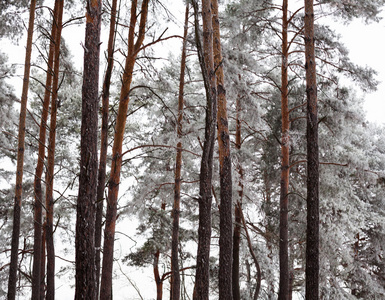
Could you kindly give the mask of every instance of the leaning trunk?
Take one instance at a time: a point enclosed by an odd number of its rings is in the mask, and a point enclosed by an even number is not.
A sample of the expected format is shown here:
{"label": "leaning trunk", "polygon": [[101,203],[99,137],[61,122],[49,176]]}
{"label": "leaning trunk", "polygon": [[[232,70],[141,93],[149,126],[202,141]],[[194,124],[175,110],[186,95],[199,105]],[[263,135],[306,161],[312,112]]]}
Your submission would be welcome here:
{"label": "leaning trunk", "polygon": [[54,171],[55,155],[56,133],[57,104],[59,81],[60,53],[60,48],[62,24],[63,7],[64,3],[64,0],[59,0],[58,7],[57,30],[55,37],[54,64],[54,69],[52,91],[51,111],[50,118],[50,128],[48,148],[46,183],[46,208],[47,212],[46,223],[46,236],[47,258],[47,288],[46,299],[51,300],[55,298],[55,258],[53,234],[53,222],[54,206],[53,193]]}
{"label": "leaning trunk", "polygon": [[289,267],[288,244],[288,207],[289,171],[289,148],[290,144],[289,128],[290,124],[289,120],[288,97],[288,20],[287,16],[288,4],[288,0],[283,0],[282,11],[283,11],[282,24],[282,52],[281,75],[281,114],[282,122],[281,155],[281,178],[280,201],[280,222],[279,257],[280,271],[279,292],[278,299],[283,300],[289,300]]}
{"label": "leaning trunk", "polygon": [[306,134],[307,142],[307,226],[306,249],[306,300],[319,300],[319,166],[318,133],[317,96],[316,73],[314,38],[314,21],[313,0],[305,0],[305,48],[306,62],[305,66],[306,72],[307,117],[307,130]]}
{"label": "leaning trunk", "polygon": [[216,71],[217,107],[217,133],[219,157],[220,187],[220,218],[219,257],[219,298],[225,300],[225,299],[232,300],[232,248],[233,244],[232,227],[232,176],[231,167],[230,142],[228,124],[227,109],[226,92],[224,82],[223,62],[220,37],[220,31],[218,5],[218,0],[212,0],[211,4],[213,12],[213,39],[214,67]]}
{"label": "leaning trunk", "polygon": [[18,254],[21,216],[21,204],[22,190],[25,140],[25,130],[28,94],[32,47],[34,24],[35,16],[36,0],[31,0],[29,19],[28,32],[26,51],[24,70],[23,86],[22,91],[20,114],[19,118],[18,139],[17,166],[16,173],[16,185],[14,202],[13,223],[11,247],[11,258],[9,271],[8,288],[8,300],[14,300],[16,297],[17,272],[18,266]]}
{"label": "leaning trunk", "polygon": [[184,95],[184,82],[186,62],[186,51],[188,27],[189,8],[189,4],[186,5],[184,32],[184,37],[182,51],[179,88],[178,107],[177,134],[177,139],[178,137],[175,173],[175,183],[174,194],[173,215],[172,239],[171,260],[171,300],[179,300],[180,296],[180,284],[179,261],[178,253],[179,237],[179,228],[180,206],[181,177],[182,157],[182,125],[183,117]]}
{"label": "leaning trunk", "polygon": [[79,189],[77,204],[76,239],[75,243],[76,249],[76,272],[75,299],[89,299],[91,300],[96,298],[95,250],[95,207],[97,200],[97,175],[98,171],[97,150],[98,134],[97,130],[98,126],[98,99],[99,65],[99,49],[101,17],[102,4],[101,0],[91,0],[87,6],[87,10],[85,42],[84,63],[82,94],[82,113],[81,136],[81,147]]}
{"label": "leaning trunk", "polygon": [[117,202],[119,187],[122,162],[122,146],[126,122],[129,99],[129,95],[132,79],[133,71],[137,55],[142,45],[145,34],[145,27],[147,19],[148,5],[149,0],[143,0],[142,5],[138,37],[136,42],[134,42],[135,36],[135,27],[137,20],[137,0],[133,0],[131,4],[131,13],[130,26],[128,40],[128,49],[125,66],[123,74],[123,80],[121,89],[119,106],[115,128],[114,141],[112,152],[112,157],[111,172],[109,181],[106,218],[106,222],[104,234],[104,247],[102,271],[101,288],[100,295],[101,299],[111,299],[112,295],[112,278],[113,260],[114,244],[115,228],[117,213]]}

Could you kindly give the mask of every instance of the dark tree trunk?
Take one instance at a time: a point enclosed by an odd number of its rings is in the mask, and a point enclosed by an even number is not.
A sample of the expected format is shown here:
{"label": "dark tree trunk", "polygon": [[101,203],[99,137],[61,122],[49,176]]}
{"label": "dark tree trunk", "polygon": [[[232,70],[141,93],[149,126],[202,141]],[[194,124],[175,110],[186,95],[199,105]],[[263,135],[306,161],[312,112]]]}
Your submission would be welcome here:
{"label": "dark tree trunk", "polygon": [[232,208],[232,176],[231,167],[230,144],[227,111],[226,91],[225,89],[220,36],[220,30],[218,4],[218,0],[211,0],[211,5],[212,9],[213,35],[214,67],[216,71],[217,105],[217,126],[218,130],[217,135],[218,141],[220,177],[220,232],[219,245],[220,249],[219,258],[219,298],[225,300],[233,300],[232,289],[232,269],[233,247]]}
{"label": "dark tree trunk", "polygon": [[98,104],[99,70],[99,48],[102,4],[101,0],[92,0],[87,3],[85,41],[84,64],[82,94],[82,114],[81,137],[81,151],[79,185],[79,190],[77,204],[76,239],[76,276],[75,299],[96,299],[95,235],[95,210],[97,199],[97,184],[98,162],[97,155],[98,129]]}
{"label": "dark tree trunk", "polygon": [[106,222],[104,234],[104,239],[102,273],[100,298],[108,300],[112,298],[112,280],[113,260],[114,244],[115,228],[117,213],[117,203],[120,179],[120,175],[122,163],[122,147],[126,122],[129,99],[129,93],[131,86],[133,71],[137,55],[142,45],[145,35],[149,0],[143,0],[141,8],[139,30],[137,39],[135,43],[135,30],[137,19],[137,0],[131,1],[131,12],[130,27],[128,37],[128,48],[125,66],[123,74],[119,105],[115,127],[114,142],[112,150],[112,158],[111,171],[108,188],[107,210],[106,215]]}
{"label": "dark tree trunk", "polygon": [[[233,300],[240,300],[240,284],[239,280],[240,272],[239,274],[240,264],[240,253],[241,231],[242,218],[241,217],[241,210],[243,199],[243,185],[244,171],[239,160],[237,166],[237,171],[239,175],[238,189],[238,196],[237,205],[235,205],[234,210],[235,218],[234,222],[233,245],[233,261],[232,278]],[[241,107],[240,101],[242,96],[238,96],[236,103],[236,125],[235,146],[238,152],[241,148],[241,121],[240,117]]]}
{"label": "dark tree trunk", "polygon": [[279,292],[278,299],[283,300],[289,300],[289,265],[288,242],[288,207],[289,201],[288,197],[289,189],[289,151],[290,141],[289,130],[290,124],[289,120],[288,97],[288,18],[287,14],[288,6],[288,0],[283,0],[282,9],[283,14],[282,21],[282,53],[281,76],[281,109],[282,127],[281,150],[281,178],[280,201],[280,222],[279,257],[280,271]]}
{"label": "dark tree trunk", "polygon": [[52,85],[54,53],[57,28],[58,6],[58,1],[55,2],[53,17],[52,21],[51,38],[46,72],[47,74],[45,86],[45,90],[39,133],[38,160],[35,173],[34,186],[35,197],[34,206],[34,241],[33,264],[32,287],[32,299],[40,299],[41,283],[44,277],[41,276],[42,268],[42,203],[43,199],[42,186],[42,177],[44,164],[46,141],[46,132],[50,98],[52,90],[51,87]]}
{"label": "dark tree trunk", "polygon": [[216,114],[216,83],[214,71],[213,42],[211,0],[202,0],[203,32],[203,48],[201,44],[199,34],[198,5],[196,1],[193,1],[195,21],[195,33],[199,60],[205,85],[207,102],[206,113],[205,136],[203,147],[200,174],[199,203],[198,248],[196,266],[197,264],[193,300],[205,300],[209,299],[209,264],[211,233],[211,216],[212,194],[212,177],[213,155],[215,136]]}
{"label": "dark tree trunk", "polygon": [[305,0],[305,28],[304,32],[305,38],[305,48],[306,62],[305,66],[306,72],[307,115],[307,130],[306,134],[307,140],[307,227],[306,250],[306,300],[319,300],[319,161],[318,138],[318,124],[317,101],[316,68],[315,59],[314,36],[314,19],[313,0]]}
{"label": "dark tree trunk", "polygon": [[155,298],[158,300],[162,300],[163,292],[163,281],[161,277],[160,278],[159,267],[159,260],[160,252],[159,250],[154,254],[153,269],[156,286],[157,297]]}
{"label": "dark tree trunk", "polygon": [[41,256],[41,268],[40,266],[41,271],[40,278],[41,276],[40,285],[40,300],[44,300],[45,298],[45,292],[46,288],[45,281],[45,274],[46,267],[45,269],[46,257],[46,220],[43,224],[42,228],[43,234],[42,232],[42,237]]}
{"label": "dark tree trunk", "polygon": [[181,177],[182,159],[182,125],[183,117],[184,95],[184,82],[186,62],[186,51],[188,27],[189,9],[189,4],[186,5],[184,32],[184,37],[182,51],[179,88],[178,107],[177,134],[177,139],[178,137],[175,173],[175,183],[174,194],[173,215],[172,239],[171,260],[171,300],[179,300],[180,296],[180,281],[178,248],[179,242],[179,228],[180,206]]}
{"label": "dark tree trunk", "polygon": [[53,223],[54,205],[53,194],[54,174],[55,156],[56,134],[57,105],[59,82],[60,54],[60,48],[63,10],[64,0],[59,0],[58,6],[57,30],[55,35],[54,66],[51,107],[50,122],[50,127],[48,149],[46,183],[46,208],[47,212],[46,223],[46,236],[47,258],[47,285],[46,300],[52,300],[55,298],[55,256],[53,234]]}
{"label": "dark tree trunk", "polygon": [[16,173],[16,183],[14,203],[12,236],[11,247],[11,258],[9,271],[8,288],[8,300],[14,300],[16,297],[17,272],[18,268],[18,251],[19,245],[21,204],[22,192],[23,173],[24,157],[26,116],[27,108],[28,93],[30,72],[33,36],[34,24],[35,16],[36,0],[31,0],[29,19],[26,51],[23,82],[20,113],[19,119],[18,138],[17,166]]}

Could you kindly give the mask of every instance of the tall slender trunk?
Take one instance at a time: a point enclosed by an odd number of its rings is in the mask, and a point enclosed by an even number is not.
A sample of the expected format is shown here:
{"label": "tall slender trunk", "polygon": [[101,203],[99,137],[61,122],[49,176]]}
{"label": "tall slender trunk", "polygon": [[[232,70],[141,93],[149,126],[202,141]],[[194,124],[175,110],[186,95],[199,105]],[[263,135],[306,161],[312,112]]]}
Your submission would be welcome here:
{"label": "tall slender trunk", "polygon": [[95,259],[96,269],[96,299],[98,298],[100,281],[101,244],[102,236],[102,225],[103,209],[106,174],[108,139],[108,128],[109,106],[110,85],[114,60],[114,52],[117,6],[117,0],[113,0],[111,9],[111,13],[108,45],[107,54],[107,67],[103,83],[102,100],[102,117],[100,149],[100,155],[98,175],[97,192],[97,201],[95,223],[95,245],[96,255]]}
{"label": "tall slender trunk", "polygon": [[45,91],[39,131],[38,161],[35,172],[34,187],[35,198],[34,205],[34,241],[33,264],[32,289],[32,299],[40,299],[40,288],[42,278],[41,274],[42,258],[42,203],[43,199],[42,186],[42,177],[45,157],[46,137],[46,132],[50,98],[52,90],[51,87],[52,85],[54,53],[57,27],[58,7],[58,1],[55,2],[52,21],[51,36],[46,75]]}
{"label": "tall slender trunk", "polygon": [[218,7],[218,0],[212,0],[211,3],[212,8],[213,38],[214,66],[216,73],[217,103],[217,132],[219,156],[220,188],[220,232],[219,245],[220,249],[219,258],[219,298],[225,300],[232,300],[232,253],[233,249],[232,206],[232,176],[231,167],[230,142],[228,125],[227,108],[226,93],[224,79],[222,51],[221,47],[220,34],[219,14]]}
{"label": "tall slender trunk", "polygon": [[[240,264],[240,249],[242,221],[241,214],[241,210],[243,199],[243,190],[244,186],[243,184],[244,172],[240,160],[237,163],[237,170],[239,177],[238,188],[238,198],[237,203],[234,208],[234,213],[235,217],[234,221],[233,242],[233,261],[232,278],[233,300],[240,300],[240,285],[239,278],[240,274],[239,270]],[[241,147],[241,118],[240,120],[241,103],[240,105],[241,96],[238,96],[236,100],[236,123],[235,146],[238,152],[240,151]]]}
{"label": "tall slender trunk", "polygon": [[59,0],[58,7],[57,29],[55,37],[54,64],[54,69],[52,91],[51,111],[50,118],[50,127],[48,149],[46,183],[46,208],[47,212],[46,225],[46,236],[47,258],[47,288],[46,299],[51,300],[55,298],[55,256],[53,234],[53,224],[54,204],[53,193],[54,171],[55,155],[56,133],[57,105],[59,81],[60,55],[60,48],[62,24],[62,20],[64,0]]}
{"label": "tall slender trunk", "polygon": [[179,242],[179,226],[181,190],[181,179],[182,157],[182,125],[183,117],[184,95],[184,82],[186,63],[186,52],[188,28],[189,10],[189,3],[186,4],[185,18],[182,53],[181,62],[179,87],[178,106],[177,135],[178,140],[177,147],[176,163],[175,172],[175,184],[174,193],[173,216],[172,238],[171,261],[171,300],[179,300],[180,296],[180,281],[178,248]]}
{"label": "tall slender trunk", "polygon": [[99,45],[100,39],[102,0],[91,0],[87,2],[85,44],[82,95],[81,147],[79,189],[77,204],[76,239],[76,274],[75,299],[96,299],[95,235],[95,217],[97,197],[97,191],[98,163],[97,154],[98,132],[98,100],[99,78],[99,56],[100,50]]}
{"label": "tall slender trunk", "polygon": [[40,298],[36,298],[38,299],[43,300],[45,299],[45,292],[46,288],[45,281],[45,277],[46,271],[45,273],[46,253],[46,221],[44,221],[42,228],[41,255],[41,265],[40,269],[41,271],[40,278],[41,276],[40,285]]}
{"label": "tall slender trunk", "polygon": [[288,197],[289,189],[289,150],[290,142],[289,129],[290,125],[288,103],[288,18],[287,14],[288,8],[288,0],[283,0],[282,9],[282,52],[281,75],[281,115],[282,121],[281,154],[281,178],[280,201],[280,220],[279,259],[280,271],[279,292],[278,299],[283,300],[289,300],[289,264],[288,241],[288,207],[289,201]]}
{"label": "tall slender trunk", "polygon": [[8,288],[8,300],[14,300],[16,296],[17,273],[18,265],[18,254],[21,216],[21,203],[22,191],[23,173],[25,142],[25,129],[29,82],[31,62],[32,46],[35,16],[36,0],[31,0],[29,19],[25,61],[21,103],[20,114],[19,118],[18,139],[17,165],[16,170],[16,183],[14,203],[12,236],[11,247],[11,258],[9,271]]}
{"label": "tall slender trunk", "polygon": [[307,130],[306,134],[307,140],[307,227],[306,250],[306,290],[305,294],[307,300],[319,300],[319,161],[318,138],[318,124],[317,101],[316,66],[315,59],[314,36],[314,19],[313,0],[305,0],[305,27],[304,31],[305,39],[305,50],[306,62],[305,66],[306,72],[307,115]]}
{"label": "tall slender trunk", "polygon": [[145,35],[145,29],[147,20],[148,6],[149,0],[143,0],[142,5],[138,36],[136,42],[134,41],[135,37],[135,27],[137,20],[137,0],[131,1],[131,11],[130,26],[128,38],[128,49],[125,66],[123,74],[123,80],[121,89],[119,106],[115,128],[114,141],[112,152],[112,157],[111,172],[109,182],[106,221],[104,236],[104,249],[102,269],[101,289],[100,294],[101,299],[111,299],[112,295],[112,280],[113,258],[115,228],[117,212],[117,202],[119,187],[122,162],[122,147],[126,122],[129,99],[129,93],[131,85],[134,67],[137,55],[142,45]]}
{"label": "tall slender trunk", "polygon": [[198,4],[193,0],[195,23],[195,33],[199,59],[205,86],[207,103],[206,112],[205,137],[203,147],[200,172],[199,203],[199,215],[198,238],[197,263],[193,300],[204,300],[209,299],[209,265],[211,232],[211,216],[212,194],[212,177],[213,155],[215,136],[215,130],[217,109],[216,104],[216,85],[214,69],[213,44],[212,13],[210,0],[202,0],[203,38],[203,48],[200,42],[198,23]]}

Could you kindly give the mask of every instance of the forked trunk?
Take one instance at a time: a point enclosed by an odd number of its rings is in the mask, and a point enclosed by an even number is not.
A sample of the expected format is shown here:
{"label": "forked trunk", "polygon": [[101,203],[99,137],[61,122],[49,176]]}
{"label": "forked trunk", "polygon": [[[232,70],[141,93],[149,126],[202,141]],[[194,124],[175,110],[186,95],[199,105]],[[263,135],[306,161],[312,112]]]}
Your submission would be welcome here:
{"label": "forked trunk", "polygon": [[211,216],[212,194],[212,179],[213,153],[215,137],[216,111],[217,111],[216,102],[216,84],[214,70],[213,43],[212,15],[211,8],[211,0],[202,0],[203,36],[203,48],[199,36],[198,5],[196,1],[193,1],[195,22],[195,31],[198,54],[200,65],[205,86],[207,103],[206,112],[205,137],[203,147],[200,172],[199,203],[198,249],[197,254],[195,283],[193,297],[194,300],[205,300],[209,299],[209,266],[211,233]]}
{"label": "forked trunk", "polygon": [[108,188],[107,210],[106,215],[106,222],[104,234],[103,260],[100,298],[109,300],[112,296],[112,275],[113,263],[114,243],[115,229],[117,213],[117,203],[120,180],[120,176],[122,163],[122,147],[126,122],[129,99],[129,93],[131,86],[133,71],[137,55],[142,45],[144,39],[146,26],[149,0],[143,0],[142,5],[138,36],[136,42],[134,41],[135,37],[135,30],[137,19],[137,0],[131,1],[131,11],[130,26],[128,38],[128,48],[125,66],[123,74],[123,80],[121,89],[119,105],[115,127],[114,142],[112,150],[112,158],[111,171]]}
{"label": "forked trunk", "polygon": [[106,73],[104,78],[102,96],[102,117],[100,149],[100,155],[98,175],[97,194],[97,201],[95,223],[95,246],[96,254],[95,252],[96,276],[96,299],[99,295],[101,251],[102,229],[103,206],[106,176],[107,151],[108,145],[108,128],[109,106],[110,85],[114,60],[114,48],[116,24],[117,4],[117,0],[113,0],[111,10],[110,26],[107,55],[107,66]]}
{"label": "forked trunk", "polygon": [[50,127],[48,149],[46,183],[46,208],[47,212],[46,221],[46,238],[47,260],[47,285],[46,300],[52,300],[55,298],[55,256],[53,234],[53,221],[54,207],[53,192],[54,172],[55,156],[56,134],[57,105],[59,81],[60,53],[60,48],[62,24],[62,20],[64,0],[59,0],[58,7],[57,30],[55,36],[54,65],[54,69],[52,91],[51,111],[50,118]]}
{"label": "forked trunk", "polygon": [[45,91],[39,131],[39,136],[38,159],[35,172],[34,185],[35,200],[34,203],[34,241],[33,264],[32,287],[32,299],[40,299],[41,281],[45,277],[41,276],[42,270],[42,205],[43,201],[42,184],[42,177],[45,157],[46,137],[46,132],[50,98],[52,90],[53,65],[56,35],[57,29],[58,5],[58,1],[55,1],[51,33],[51,37],[46,74],[47,74],[45,86]]}
{"label": "forked trunk", "polygon": [[228,125],[227,108],[226,93],[224,79],[222,51],[221,49],[219,17],[218,4],[218,0],[212,0],[211,5],[212,9],[213,37],[214,67],[216,71],[217,109],[217,132],[219,159],[220,187],[220,223],[219,252],[219,298],[225,300],[232,300],[232,277],[233,239],[232,216],[232,178],[230,148],[230,142]]}

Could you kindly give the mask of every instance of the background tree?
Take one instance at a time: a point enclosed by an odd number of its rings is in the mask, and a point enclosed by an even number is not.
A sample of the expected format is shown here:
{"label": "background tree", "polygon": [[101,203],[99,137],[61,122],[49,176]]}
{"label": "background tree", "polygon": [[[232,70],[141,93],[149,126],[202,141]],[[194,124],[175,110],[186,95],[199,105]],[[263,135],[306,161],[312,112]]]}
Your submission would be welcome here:
{"label": "background tree", "polygon": [[22,192],[24,160],[25,134],[25,130],[28,94],[32,50],[32,46],[34,27],[36,0],[31,0],[29,18],[27,42],[24,69],[24,73],[20,113],[19,122],[18,145],[16,177],[16,184],[14,204],[14,213],[13,222],[12,239],[11,260],[9,269],[8,290],[8,299],[11,300],[15,299],[16,295],[17,270],[18,260],[19,244],[21,209]]}

